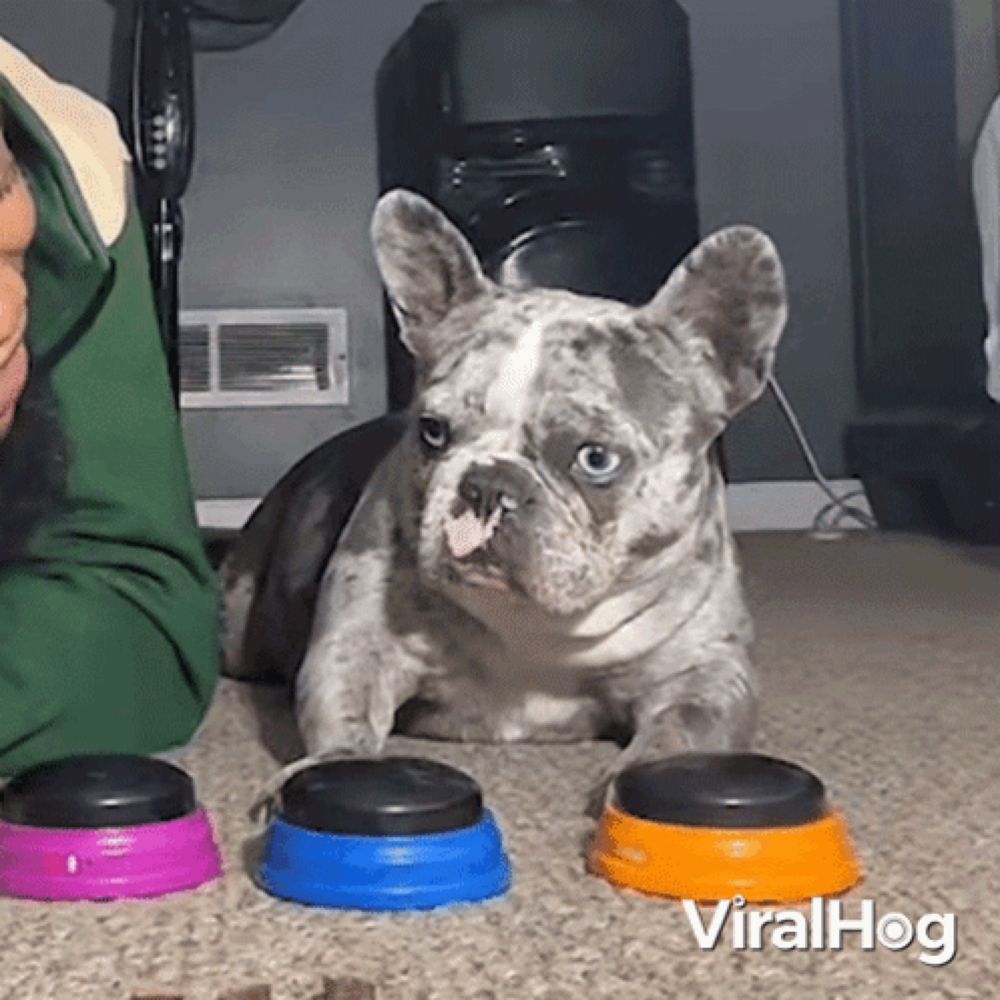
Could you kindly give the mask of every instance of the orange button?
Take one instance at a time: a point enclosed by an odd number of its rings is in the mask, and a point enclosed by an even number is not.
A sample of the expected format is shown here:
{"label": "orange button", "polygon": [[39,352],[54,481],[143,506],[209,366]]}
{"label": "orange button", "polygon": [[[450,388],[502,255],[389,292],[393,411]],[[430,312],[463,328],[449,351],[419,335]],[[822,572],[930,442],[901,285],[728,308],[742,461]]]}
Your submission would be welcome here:
{"label": "orange button", "polygon": [[616,886],[658,896],[713,902],[741,895],[752,903],[792,903],[841,893],[856,885],[863,875],[843,817],[834,810],[816,821],[788,827],[730,829],[675,825],[640,819],[609,805],[600,821],[587,858],[590,870]]}

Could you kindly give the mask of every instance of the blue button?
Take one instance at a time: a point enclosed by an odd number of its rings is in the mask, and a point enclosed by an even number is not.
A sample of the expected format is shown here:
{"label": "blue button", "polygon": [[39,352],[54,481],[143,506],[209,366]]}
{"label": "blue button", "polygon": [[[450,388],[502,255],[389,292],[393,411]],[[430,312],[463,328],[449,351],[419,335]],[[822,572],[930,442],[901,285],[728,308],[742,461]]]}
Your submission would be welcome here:
{"label": "blue button", "polygon": [[341,835],[313,830],[291,824],[278,816],[267,830],[264,854],[257,872],[260,888],[277,897],[313,906],[378,911],[422,910],[462,903],[480,902],[506,894],[511,882],[511,872],[498,825],[489,810],[477,824],[452,831],[402,836]]}

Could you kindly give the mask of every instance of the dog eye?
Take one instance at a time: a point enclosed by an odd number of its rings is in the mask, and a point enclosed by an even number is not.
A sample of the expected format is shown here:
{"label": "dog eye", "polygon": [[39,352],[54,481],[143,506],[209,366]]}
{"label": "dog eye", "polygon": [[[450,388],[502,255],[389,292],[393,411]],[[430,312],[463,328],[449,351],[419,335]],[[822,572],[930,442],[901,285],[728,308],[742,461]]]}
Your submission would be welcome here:
{"label": "dog eye", "polygon": [[590,443],[584,445],[577,451],[575,463],[584,476],[591,482],[597,485],[603,485],[611,482],[616,478],[620,470],[622,462],[621,456],[617,453],[600,444]]}
{"label": "dog eye", "polygon": [[419,428],[421,440],[430,450],[441,451],[448,445],[451,436],[450,427],[446,420],[430,415],[423,415],[419,421]]}

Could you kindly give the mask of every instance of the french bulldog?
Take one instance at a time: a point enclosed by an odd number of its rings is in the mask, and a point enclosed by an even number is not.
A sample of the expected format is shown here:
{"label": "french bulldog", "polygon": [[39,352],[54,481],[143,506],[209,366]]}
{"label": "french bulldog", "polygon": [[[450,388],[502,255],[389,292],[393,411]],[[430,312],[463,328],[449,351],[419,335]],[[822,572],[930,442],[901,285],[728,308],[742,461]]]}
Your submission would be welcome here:
{"label": "french bulldog", "polygon": [[[223,567],[227,673],[244,678],[268,670],[294,679],[296,717],[307,755],[276,777],[272,790],[293,771],[323,758],[380,754],[392,730],[452,741],[569,741],[614,736],[623,747],[612,769],[595,783],[599,800],[616,771],[632,763],[688,750],[734,750],[748,747],[756,725],[758,681],[748,653],[753,636],[725,508],[724,483],[713,446],[730,419],[764,392],[787,315],[784,272],[774,245],[759,229],[733,226],[708,237],[680,263],[648,304],[638,307],[561,290],[503,288],[487,278],[468,241],[436,207],[414,193],[396,189],[379,200],[371,226],[375,255],[415,371],[415,402],[379,450],[356,433],[353,460],[342,451],[306,460],[267,498]],[[256,616],[272,637],[267,664],[246,642]],[[340,489],[350,495],[349,512],[330,495]]]}

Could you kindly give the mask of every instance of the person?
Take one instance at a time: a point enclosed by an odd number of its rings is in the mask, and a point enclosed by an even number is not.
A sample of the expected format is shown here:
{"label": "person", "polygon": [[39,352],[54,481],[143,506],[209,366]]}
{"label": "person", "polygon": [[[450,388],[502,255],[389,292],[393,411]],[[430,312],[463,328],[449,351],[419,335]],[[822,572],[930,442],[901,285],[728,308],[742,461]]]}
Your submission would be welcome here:
{"label": "person", "polygon": [[214,578],[196,523],[190,478],[155,312],[146,248],[134,197],[129,157],[111,111],[81,91],[56,81],[14,46],[0,37],[0,440],[0,778],[43,761],[79,753],[155,753],[179,748],[191,738],[207,711],[219,673],[217,600]]}
{"label": "person", "polygon": [[987,334],[983,346],[987,367],[986,392],[993,401],[1000,402],[1000,96],[993,101],[975,146],[972,167],[972,186],[981,246],[982,294],[988,319]]}

